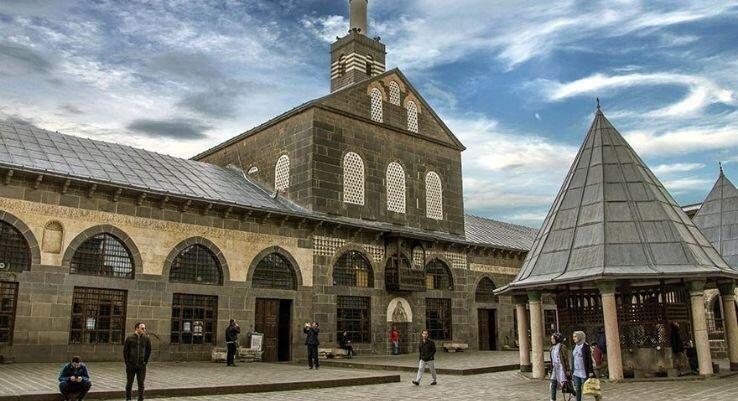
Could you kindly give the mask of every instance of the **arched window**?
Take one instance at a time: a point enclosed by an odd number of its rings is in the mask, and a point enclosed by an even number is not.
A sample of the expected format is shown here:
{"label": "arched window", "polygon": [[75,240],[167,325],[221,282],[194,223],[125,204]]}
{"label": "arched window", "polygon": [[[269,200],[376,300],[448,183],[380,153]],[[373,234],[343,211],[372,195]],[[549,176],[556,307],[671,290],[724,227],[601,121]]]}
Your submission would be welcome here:
{"label": "arched window", "polygon": [[0,264],[2,264],[2,269],[17,272],[29,270],[31,265],[31,257],[30,246],[21,232],[12,225],[4,221],[0,220]]}
{"label": "arched window", "polygon": [[478,302],[490,303],[497,302],[498,298],[494,295],[495,285],[491,279],[487,277],[483,277],[480,281],[476,289],[475,296],[475,301]]}
{"label": "arched window", "polygon": [[401,102],[400,95],[400,90],[399,86],[396,81],[391,81],[389,84],[389,95],[390,103],[395,105],[400,106]]}
{"label": "arched window", "polygon": [[417,133],[418,131],[418,110],[417,106],[414,101],[408,101],[407,106],[407,128],[409,131]]}
{"label": "arched window", "polygon": [[206,247],[200,244],[194,244],[187,247],[178,254],[173,261],[169,277],[170,281],[175,282],[201,284],[222,285],[222,268],[218,260],[212,251]]}
{"label": "arched window", "polygon": [[289,158],[286,154],[279,157],[275,166],[275,191],[286,191],[289,187]]}
{"label": "arched window", "polygon": [[373,72],[373,58],[371,55],[367,55],[369,56],[366,56],[366,64],[365,71],[368,76],[371,77]]}
{"label": "arched window", "polygon": [[442,189],[440,178],[437,173],[432,171],[427,173],[425,178],[426,192],[426,217],[438,220],[443,220],[443,212]]}
{"label": "arched window", "polygon": [[267,288],[292,290],[296,290],[296,282],[295,273],[293,268],[289,261],[277,253],[271,253],[263,258],[257,265],[253,274],[252,285],[255,288]]}
{"label": "arched window", "polygon": [[365,181],[364,164],[362,158],[357,154],[353,152],[349,152],[344,156],[343,167],[343,180],[344,202],[360,205],[364,205],[364,189]]}
{"label": "arched window", "polygon": [[426,266],[426,283],[427,289],[434,290],[453,290],[453,282],[449,268],[443,262],[438,259],[432,259]]}
{"label": "arched window", "polygon": [[386,174],[387,196],[387,210],[405,214],[406,208],[406,198],[405,175],[403,167],[398,162],[391,162],[387,168]]}
{"label": "arched window", "polygon": [[134,278],[134,265],[132,256],[130,251],[119,238],[109,233],[101,233],[93,236],[82,243],[76,250],[72,258],[70,265],[70,274],[81,274],[99,276],[107,276],[132,279]]}
{"label": "arched window", "polygon": [[341,256],[337,261],[333,270],[333,285],[338,286],[365,287],[373,288],[373,272],[369,262],[360,252],[354,251],[348,251]]}
{"label": "arched window", "polygon": [[371,120],[378,122],[383,122],[382,97],[380,90],[376,88],[373,88],[370,93],[371,99]]}

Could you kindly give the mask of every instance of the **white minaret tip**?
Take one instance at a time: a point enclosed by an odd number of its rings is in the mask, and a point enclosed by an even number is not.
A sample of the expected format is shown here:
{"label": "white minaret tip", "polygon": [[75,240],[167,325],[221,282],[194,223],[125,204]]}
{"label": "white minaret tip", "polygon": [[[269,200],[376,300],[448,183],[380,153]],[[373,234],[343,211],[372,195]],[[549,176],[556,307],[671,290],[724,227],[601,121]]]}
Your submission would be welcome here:
{"label": "white minaret tip", "polygon": [[349,0],[350,10],[350,32],[355,30],[360,33],[368,36],[367,23],[367,14],[368,0]]}

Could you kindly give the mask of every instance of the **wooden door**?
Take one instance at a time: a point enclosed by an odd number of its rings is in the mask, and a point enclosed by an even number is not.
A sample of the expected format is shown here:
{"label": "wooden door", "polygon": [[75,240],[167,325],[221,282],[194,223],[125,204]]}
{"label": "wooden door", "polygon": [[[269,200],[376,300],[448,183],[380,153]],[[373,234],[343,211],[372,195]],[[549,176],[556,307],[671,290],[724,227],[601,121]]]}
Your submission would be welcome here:
{"label": "wooden door", "polygon": [[497,350],[496,337],[497,332],[496,327],[496,310],[490,309],[488,312],[488,322],[489,344],[489,350]]}
{"label": "wooden door", "polygon": [[478,309],[478,320],[479,342],[479,350],[489,350],[490,348],[489,318],[488,310],[484,309]]}
{"label": "wooden door", "polygon": [[257,298],[255,312],[255,331],[263,333],[263,351],[262,360],[266,362],[278,361],[278,322],[280,301],[277,299],[267,299]]}

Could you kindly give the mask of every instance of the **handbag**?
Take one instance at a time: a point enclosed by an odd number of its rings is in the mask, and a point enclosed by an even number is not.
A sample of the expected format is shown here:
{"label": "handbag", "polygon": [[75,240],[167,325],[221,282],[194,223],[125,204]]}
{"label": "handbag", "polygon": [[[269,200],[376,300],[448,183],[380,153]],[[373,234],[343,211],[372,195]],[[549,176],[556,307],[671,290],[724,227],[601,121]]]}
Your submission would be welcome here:
{"label": "handbag", "polygon": [[583,385],[582,391],[583,395],[589,395],[597,397],[601,397],[601,388],[599,379],[595,378],[589,378]]}
{"label": "handbag", "polygon": [[562,393],[576,395],[576,392],[574,388],[573,384],[571,380],[566,380],[568,381],[565,381],[560,384]]}

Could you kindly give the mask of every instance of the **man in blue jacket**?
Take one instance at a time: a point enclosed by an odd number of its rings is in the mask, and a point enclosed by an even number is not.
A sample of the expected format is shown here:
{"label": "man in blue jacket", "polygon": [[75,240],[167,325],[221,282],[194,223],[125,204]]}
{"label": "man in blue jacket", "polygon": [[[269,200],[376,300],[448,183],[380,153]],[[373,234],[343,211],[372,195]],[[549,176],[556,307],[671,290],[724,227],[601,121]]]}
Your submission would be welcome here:
{"label": "man in blue jacket", "polygon": [[77,400],[83,400],[85,396],[92,386],[86,366],[82,364],[79,356],[74,356],[70,363],[64,366],[58,378],[60,391],[63,396],[65,401],[70,400],[69,395],[72,394],[77,393]]}

